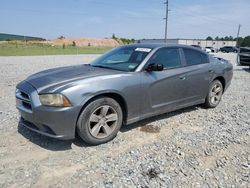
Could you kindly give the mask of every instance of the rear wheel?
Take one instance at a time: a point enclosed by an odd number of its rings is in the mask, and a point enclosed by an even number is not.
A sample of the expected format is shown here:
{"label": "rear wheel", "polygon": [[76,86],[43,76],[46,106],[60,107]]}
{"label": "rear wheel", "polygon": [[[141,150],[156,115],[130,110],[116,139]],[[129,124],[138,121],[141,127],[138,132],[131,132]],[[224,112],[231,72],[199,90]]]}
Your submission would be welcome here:
{"label": "rear wheel", "polygon": [[210,108],[215,108],[219,103],[222,97],[223,93],[223,87],[222,83],[218,80],[214,80],[216,81],[213,81],[210,85],[209,91],[207,95],[205,103],[205,107]]}
{"label": "rear wheel", "polygon": [[92,145],[96,145],[104,143],[109,141],[113,139],[117,134],[122,124],[123,115],[122,110],[120,106],[115,100],[111,98],[104,97],[102,98],[98,98],[87,105],[85,108],[82,112],[78,120],[77,127],[77,132],[80,137],[87,143]]}

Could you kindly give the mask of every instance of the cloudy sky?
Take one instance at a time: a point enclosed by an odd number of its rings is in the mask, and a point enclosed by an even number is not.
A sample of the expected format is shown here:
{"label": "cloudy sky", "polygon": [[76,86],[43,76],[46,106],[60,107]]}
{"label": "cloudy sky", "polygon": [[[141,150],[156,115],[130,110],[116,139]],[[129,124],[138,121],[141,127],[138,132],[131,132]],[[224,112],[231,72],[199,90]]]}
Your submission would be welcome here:
{"label": "cloudy sky", "polygon": [[[42,37],[49,39],[56,38],[62,35],[68,37],[111,37],[113,33],[120,37],[140,39],[145,38],[163,38],[165,25],[163,18],[165,17],[165,9],[164,0],[69,0],[0,0],[0,33],[6,33],[26,35]],[[250,35],[250,0],[169,0],[169,23],[168,28],[169,38],[201,38],[231,35],[236,37],[238,24],[242,24],[241,32],[241,36]]]}

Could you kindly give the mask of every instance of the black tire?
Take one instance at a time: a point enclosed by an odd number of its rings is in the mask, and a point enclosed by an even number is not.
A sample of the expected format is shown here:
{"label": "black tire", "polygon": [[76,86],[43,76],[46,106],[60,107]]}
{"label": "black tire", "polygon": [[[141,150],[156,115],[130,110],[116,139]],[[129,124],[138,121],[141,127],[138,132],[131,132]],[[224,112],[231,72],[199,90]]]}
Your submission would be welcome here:
{"label": "black tire", "polygon": [[[207,108],[214,108],[220,103],[223,93],[223,87],[222,83],[218,80],[214,80],[210,85],[208,94],[207,94],[204,105]],[[215,91],[214,91],[216,86],[220,87],[222,89],[218,92],[218,96],[216,98],[219,98],[216,100],[212,100],[213,95],[215,97]]]}
{"label": "black tire", "polygon": [[[122,125],[123,119],[123,115],[122,110],[118,102],[111,98],[105,97],[100,97],[102,98],[97,98],[91,102],[85,107],[81,113],[77,122],[77,133],[81,138],[83,141],[91,145],[97,145],[105,143],[115,138]],[[106,132],[104,127],[109,124],[106,121],[105,124],[102,120],[109,116],[110,115],[108,111],[110,111],[117,117],[117,121],[113,122],[108,122],[111,123],[110,130]],[[105,117],[101,117],[103,118],[97,120],[98,122],[95,121],[91,122],[91,117],[96,117],[100,118],[100,116],[104,116],[102,114],[103,109],[107,107],[108,106],[110,107],[109,108],[107,112]],[[100,132],[94,136],[93,131],[95,126],[96,126],[100,127],[98,131],[94,132]],[[100,111],[100,115],[97,116],[96,113],[99,113],[98,110]],[[91,129],[91,123],[95,124]],[[102,126],[101,124],[100,126],[101,122],[102,121]],[[112,130],[111,132],[111,128],[112,126]],[[109,132],[110,134],[106,133]]]}

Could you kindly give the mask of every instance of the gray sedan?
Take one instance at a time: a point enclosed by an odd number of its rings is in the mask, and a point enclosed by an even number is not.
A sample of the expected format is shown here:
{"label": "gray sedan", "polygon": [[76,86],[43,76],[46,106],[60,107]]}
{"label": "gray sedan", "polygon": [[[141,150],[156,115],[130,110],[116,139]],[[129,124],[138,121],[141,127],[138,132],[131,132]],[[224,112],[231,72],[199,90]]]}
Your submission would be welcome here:
{"label": "gray sedan", "polygon": [[103,55],[90,64],[85,64],[78,66],[65,67],[52,69],[40,72],[29,77],[17,85],[16,94],[17,103],[16,106],[21,115],[20,124],[34,131],[47,136],[60,139],[73,139],[77,133],[85,142],[93,145],[105,143],[113,139],[117,134],[122,125],[127,125],[141,120],[147,118],[193,105],[204,104],[204,106],[212,108],[216,107],[219,103],[223,94],[230,84],[233,75],[232,66],[228,61],[221,61],[211,56],[196,48],[182,45],[150,44],[135,44],[118,47]]}

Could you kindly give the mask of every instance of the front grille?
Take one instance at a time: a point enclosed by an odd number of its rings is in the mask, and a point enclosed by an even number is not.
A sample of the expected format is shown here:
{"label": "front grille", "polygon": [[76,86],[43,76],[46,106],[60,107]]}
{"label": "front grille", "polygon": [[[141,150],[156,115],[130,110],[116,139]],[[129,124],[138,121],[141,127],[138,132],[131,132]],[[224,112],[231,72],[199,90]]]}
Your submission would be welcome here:
{"label": "front grille", "polygon": [[31,100],[29,95],[25,92],[20,90],[17,90],[16,93],[16,97],[20,102],[21,104],[25,109],[32,110]]}
{"label": "front grille", "polygon": [[31,100],[30,99],[29,95],[22,91],[20,91],[21,96],[25,99],[27,100]]}

